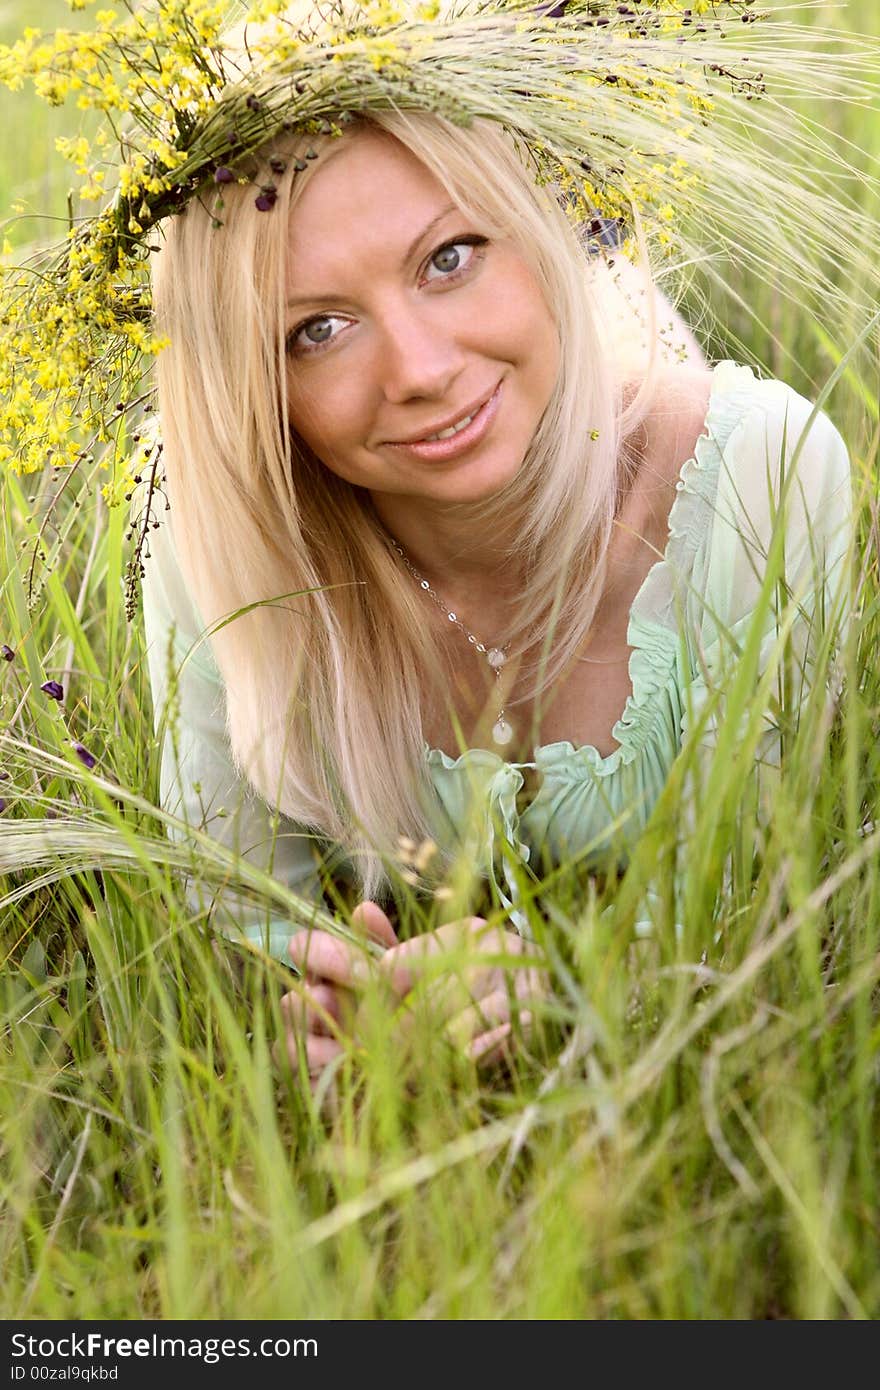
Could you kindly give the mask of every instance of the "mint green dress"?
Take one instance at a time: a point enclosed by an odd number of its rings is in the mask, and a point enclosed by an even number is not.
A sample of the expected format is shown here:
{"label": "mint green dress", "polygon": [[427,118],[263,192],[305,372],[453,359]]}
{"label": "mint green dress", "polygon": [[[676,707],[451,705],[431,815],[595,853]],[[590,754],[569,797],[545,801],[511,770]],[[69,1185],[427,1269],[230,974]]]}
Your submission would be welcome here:
{"label": "mint green dress", "polygon": [[[758,379],[750,368],[724,361],[715,368],[704,431],[691,458],[683,461],[669,518],[666,551],[648,573],[631,606],[628,628],[632,692],[612,733],[618,746],[609,755],[564,741],[537,747],[530,763],[507,762],[495,751],[475,747],[456,758],[425,746],[439,837],[474,856],[518,927],[526,921],[517,906],[522,864],[543,868],[578,854],[587,862],[626,862],[627,850],[643,831],[691,725],[697,722],[702,756],[711,757],[716,719],[698,720],[703,704],[731,673],[758,606],[782,477],[795,465],[785,516],[785,575],[790,590],[800,601],[793,637],[808,682],[814,622],[833,612],[848,614],[848,556],[852,534],[852,490],[848,451],[830,419],[780,381]],[[164,808],[213,834],[285,881],[296,892],[318,901],[320,893],[315,837],[268,806],[241,779],[233,766],[226,734],[224,689],[206,642],[188,660],[178,682],[179,717],[176,745],[166,736],[162,754],[161,793]],[[178,667],[204,627],[185,590],[167,524],[154,533],[143,589],[149,667],[157,726],[166,701],[170,663]],[[244,935],[284,961],[291,925],[227,899],[214,915],[220,931]],[[763,618],[762,662],[769,661],[777,641],[776,612],[772,605]],[[761,761],[773,762],[775,729],[768,715]]]}

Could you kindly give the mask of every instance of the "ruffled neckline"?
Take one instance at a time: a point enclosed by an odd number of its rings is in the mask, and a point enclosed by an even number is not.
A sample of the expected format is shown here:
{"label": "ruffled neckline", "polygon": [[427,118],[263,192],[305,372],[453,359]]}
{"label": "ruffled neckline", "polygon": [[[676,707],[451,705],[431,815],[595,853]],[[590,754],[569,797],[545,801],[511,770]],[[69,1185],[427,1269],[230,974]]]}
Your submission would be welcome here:
{"label": "ruffled neckline", "polygon": [[703,431],[695,443],[694,452],[682,464],[668,518],[668,532],[664,552],[647,573],[631,604],[627,630],[627,645],[632,648],[628,666],[632,690],[610,735],[619,745],[605,756],[592,743],[576,747],[567,739],[536,747],[533,762],[508,762],[497,751],[475,746],[454,757],[425,743],[423,752],[429,765],[452,771],[470,766],[547,769],[560,766],[587,770],[593,775],[608,776],[639,754],[662,709],[655,695],[668,676],[668,661],[657,663],[661,653],[674,659],[678,644],[677,629],[658,614],[673,607],[674,573],[687,573],[694,552],[703,535],[705,489],[699,485],[703,476],[718,467],[718,440],[726,438],[736,405],[730,398],[739,388],[753,385],[759,380],[749,366],[726,360],[714,366]]}

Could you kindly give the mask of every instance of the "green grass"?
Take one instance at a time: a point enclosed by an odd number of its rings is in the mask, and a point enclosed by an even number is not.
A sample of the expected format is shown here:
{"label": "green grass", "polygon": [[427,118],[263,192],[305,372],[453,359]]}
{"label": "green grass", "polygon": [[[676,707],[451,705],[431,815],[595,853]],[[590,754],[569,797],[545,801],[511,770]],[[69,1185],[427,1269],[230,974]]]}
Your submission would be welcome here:
{"label": "green grass", "polygon": [[[101,474],[75,482],[44,529],[40,589],[28,604],[29,560],[58,477],[5,478],[0,486],[0,636],[17,654],[0,668],[0,875],[2,1055],[0,1062],[1,1318],[874,1317],[879,1315],[877,1066],[880,1043],[880,796],[877,541],[878,372],[869,352],[847,367],[847,348],[760,291],[752,307],[796,358],[775,363],[772,338],[747,317],[723,326],[799,389],[813,394],[845,363],[827,407],[847,438],[861,492],[861,610],[844,649],[845,690],[832,723],[818,697],[801,709],[768,817],[758,822],[750,800],[756,732],[740,734],[740,716],[755,706],[747,672],[730,695],[725,725],[730,755],[716,760],[692,829],[687,831],[679,765],[623,883],[602,893],[562,873],[534,908],[534,932],[553,969],[554,1002],[512,1067],[483,1076],[453,1051],[426,1010],[403,1046],[378,998],[368,997],[362,1048],[343,1063],[335,1102],[320,1109],[294,1076],[272,1065],[285,970],[212,941],[206,910],[230,869],[221,852],[195,846],[191,862],[205,889],[206,913],[193,913],[158,807],[158,763],[140,623],[126,624],[122,591],[125,518],[99,503]],[[45,178],[63,199],[34,110],[18,97],[22,132],[0,184],[42,201]],[[633,941],[632,920],[646,880],[666,880],[680,840],[688,909],[683,935],[661,901],[653,939]],[[842,131],[869,148],[880,146],[880,114],[841,113]],[[85,743],[100,760],[93,775],[71,753],[71,739]],[[873,0],[846,12],[855,29],[873,23]],[[39,692],[45,678],[64,679],[63,707]],[[21,835],[53,835],[64,857]],[[254,877],[251,891],[268,904],[268,885]],[[27,22],[54,22],[27,6]]]}

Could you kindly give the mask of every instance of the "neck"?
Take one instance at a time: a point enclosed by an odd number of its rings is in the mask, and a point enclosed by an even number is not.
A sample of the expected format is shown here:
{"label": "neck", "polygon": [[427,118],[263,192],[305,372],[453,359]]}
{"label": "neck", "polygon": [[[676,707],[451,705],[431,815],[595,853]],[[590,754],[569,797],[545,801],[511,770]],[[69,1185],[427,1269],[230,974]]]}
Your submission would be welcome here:
{"label": "neck", "polygon": [[374,509],[386,531],[401,545],[414,568],[429,581],[439,594],[452,600],[464,593],[491,594],[502,600],[520,592],[523,575],[520,566],[510,559],[517,531],[514,523],[488,525],[484,517],[474,515],[473,509],[465,505],[446,505],[385,494],[373,494]]}

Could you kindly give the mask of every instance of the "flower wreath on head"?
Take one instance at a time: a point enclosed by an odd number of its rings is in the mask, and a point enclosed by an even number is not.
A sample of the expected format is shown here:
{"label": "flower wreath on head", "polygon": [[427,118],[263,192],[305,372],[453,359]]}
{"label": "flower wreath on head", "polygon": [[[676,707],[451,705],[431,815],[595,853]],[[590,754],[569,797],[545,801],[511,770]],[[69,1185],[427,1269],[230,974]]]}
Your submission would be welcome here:
{"label": "flower wreath on head", "polygon": [[[152,328],[148,265],[165,221],[199,198],[222,235],[223,188],[232,181],[253,180],[255,207],[271,216],[281,177],[294,178],[306,162],[271,155],[272,140],[284,132],[335,134],[375,108],[434,112],[461,126],[487,119],[505,126],[530,162],[537,181],[552,186],[573,219],[602,230],[608,220],[642,228],[646,242],[681,265],[698,262],[711,280],[739,268],[801,301],[808,286],[821,295],[825,316],[846,312],[857,330],[865,320],[878,278],[866,219],[837,177],[819,181],[813,156],[823,134],[786,110],[789,95],[871,101],[880,68],[880,49],[870,41],[772,20],[747,0],[569,0],[537,5],[516,0],[272,0],[231,6],[203,0],[154,0],[96,12],[92,31],[34,31],[0,53],[0,80],[17,89],[27,78],[48,102],[103,112],[104,122],[91,142],[76,136],[57,142],[81,179],[80,204],[106,202],[95,215],[73,215],[65,244],[4,270],[0,327],[0,460],[20,473],[97,460],[112,473],[102,492],[111,504],[129,494],[145,463],[153,470],[128,576],[130,614],[161,466],[133,450],[127,418],[145,402],[148,359],[162,348]],[[852,274],[831,277],[843,255]],[[67,0],[73,10],[87,9],[97,0]],[[848,177],[868,178],[836,158]]]}

